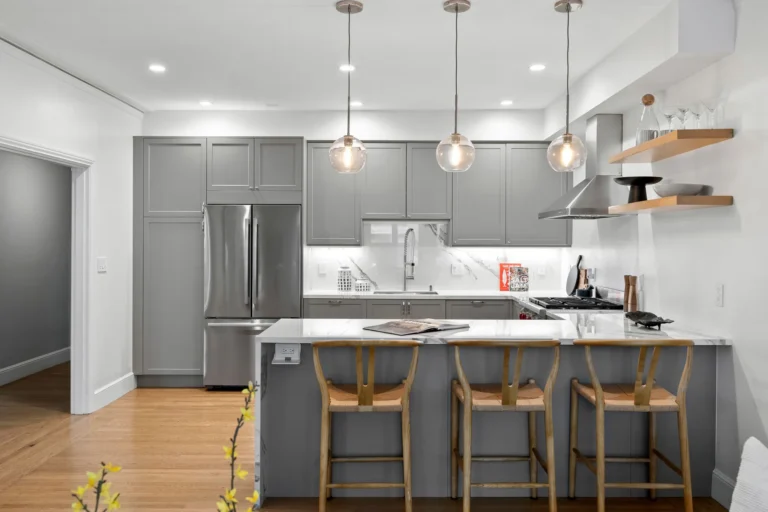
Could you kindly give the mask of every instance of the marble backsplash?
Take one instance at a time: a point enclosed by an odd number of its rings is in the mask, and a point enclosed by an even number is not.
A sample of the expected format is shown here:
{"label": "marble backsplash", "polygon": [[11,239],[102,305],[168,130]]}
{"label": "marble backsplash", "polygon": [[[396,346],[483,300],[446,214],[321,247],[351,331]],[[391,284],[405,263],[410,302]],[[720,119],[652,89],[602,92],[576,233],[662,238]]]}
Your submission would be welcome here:
{"label": "marble backsplash", "polygon": [[414,279],[408,281],[408,290],[426,290],[431,285],[437,290],[499,291],[499,262],[518,263],[529,268],[530,290],[552,291],[561,289],[569,266],[564,259],[564,248],[470,248],[446,247],[448,224],[435,224],[375,221],[363,223],[363,243],[361,247],[304,247],[304,287],[307,292],[328,292],[336,290],[337,271],[340,266],[348,265],[355,277],[369,277],[374,290],[403,290],[403,238],[409,228],[414,228],[416,241]]}

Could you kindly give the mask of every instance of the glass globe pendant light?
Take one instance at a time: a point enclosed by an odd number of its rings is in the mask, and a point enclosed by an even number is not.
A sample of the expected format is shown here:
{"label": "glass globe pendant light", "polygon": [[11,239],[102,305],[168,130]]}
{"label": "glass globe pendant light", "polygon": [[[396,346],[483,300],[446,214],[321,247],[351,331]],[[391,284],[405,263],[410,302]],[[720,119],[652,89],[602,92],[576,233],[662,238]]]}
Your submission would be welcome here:
{"label": "glass globe pendant light", "polygon": [[557,172],[572,172],[584,165],[587,159],[587,150],[580,138],[569,132],[570,112],[570,13],[582,7],[582,0],[558,0],[555,4],[555,11],[567,14],[567,27],[566,78],[566,122],[565,133],[554,140],[548,148],[547,157],[550,166]]}
{"label": "glass globe pendant light", "polygon": [[475,149],[473,143],[466,137],[458,133],[458,34],[458,15],[469,10],[471,6],[470,0],[446,0],[443,5],[445,11],[455,13],[455,93],[454,116],[454,132],[440,142],[436,150],[436,157],[439,165],[445,172],[463,172],[468,170],[472,165],[475,159]]}
{"label": "glass globe pendant light", "polygon": [[351,88],[351,15],[361,12],[363,8],[362,2],[355,0],[339,0],[336,4],[337,11],[347,14],[348,18],[348,62],[347,68],[348,78],[347,83],[348,87],[347,104],[347,130],[345,135],[334,142],[329,151],[330,163],[337,172],[343,174],[357,174],[365,167],[367,157],[366,148],[360,140],[350,134]]}

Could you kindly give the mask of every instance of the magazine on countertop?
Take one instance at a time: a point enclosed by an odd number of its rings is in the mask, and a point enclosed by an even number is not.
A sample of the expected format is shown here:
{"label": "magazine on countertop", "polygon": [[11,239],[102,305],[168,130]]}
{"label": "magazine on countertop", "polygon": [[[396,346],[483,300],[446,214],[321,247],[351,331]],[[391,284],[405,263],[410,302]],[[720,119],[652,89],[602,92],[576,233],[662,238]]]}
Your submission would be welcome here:
{"label": "magazine on countertop", "polygon": [[373,326],[365,327],[362,329],[372,331],[401,336],[424,333],[469,328],[468,324],[445,323],[432,319],[426,319],[422,320],[396,320]]}

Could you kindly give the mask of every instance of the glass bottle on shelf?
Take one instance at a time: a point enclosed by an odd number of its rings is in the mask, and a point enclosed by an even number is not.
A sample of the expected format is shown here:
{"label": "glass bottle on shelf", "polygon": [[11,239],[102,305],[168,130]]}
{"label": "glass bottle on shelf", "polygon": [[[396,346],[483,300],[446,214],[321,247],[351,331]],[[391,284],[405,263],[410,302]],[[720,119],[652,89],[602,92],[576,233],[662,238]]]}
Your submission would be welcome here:
{"label": "glass bottle on shelf", "polygon": [[660,128],[657,116],[654,108],[655,98],[652,94],[647,94],[643,96],[642,100],[644,107],[636,134],[636,144],[639,145],[643,143],[659,137],[660,132]]}

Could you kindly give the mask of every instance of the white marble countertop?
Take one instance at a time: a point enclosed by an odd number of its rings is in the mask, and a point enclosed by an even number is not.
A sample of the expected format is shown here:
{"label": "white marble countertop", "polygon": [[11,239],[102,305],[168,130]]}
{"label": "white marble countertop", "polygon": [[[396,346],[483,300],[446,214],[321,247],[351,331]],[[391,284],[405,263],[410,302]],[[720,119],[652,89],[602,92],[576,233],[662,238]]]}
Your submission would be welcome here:
{"label": "white marble countertop", "polygon": [[389,320],[371,319],[282,319],[257,337],[264,343],[312,343],[316,341],[380,339],[388,338],[417,340],[430,345],[441,345],[450,340],[464,339],[479,340],[502,340],[509,341],[558,339],[563,345],[571,345],[575,339],[603,339],[607,340],[628,339],[690,339],[697,345],[707,346],[720,345],[731,345],[731,341],[722,337],[702,334],[682,329],[666,327],[659,331],[635,326],[619,313],[615,314],[574,313],[560,315],[563,320],[452,320],[448,321],[470,325],[469,329],[453,330],[409,336],[393,336],[366,330],[362,328],[383,323]]}

